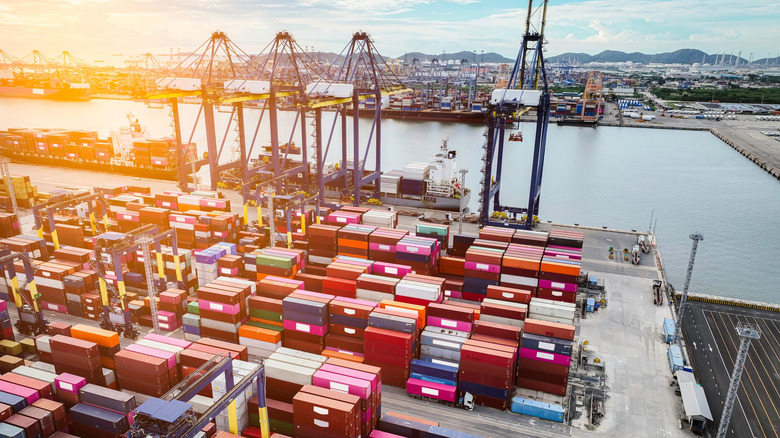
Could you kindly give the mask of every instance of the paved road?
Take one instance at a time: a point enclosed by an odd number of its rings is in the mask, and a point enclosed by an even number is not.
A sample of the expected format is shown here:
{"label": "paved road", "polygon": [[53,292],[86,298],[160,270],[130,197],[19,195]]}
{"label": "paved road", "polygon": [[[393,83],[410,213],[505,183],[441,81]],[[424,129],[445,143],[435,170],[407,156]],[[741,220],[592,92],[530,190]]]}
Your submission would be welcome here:
{"label": "paved road", "polygon": [[684,322],[685,336],[688,349],[692,354],[692,361],[696,377],[704,388],[714,418],[713,431],[717,428],[722,412],[724,402],[740,341],[735,329],[738,322],[745,322],[758,325],[762,334],[761,340],[752,342],[742,377],[736,405],[732,414],[728,436],[737,438],[750,437],[780,437],[780,314],[763,310],[730,307],[717,304],[689,301]]}

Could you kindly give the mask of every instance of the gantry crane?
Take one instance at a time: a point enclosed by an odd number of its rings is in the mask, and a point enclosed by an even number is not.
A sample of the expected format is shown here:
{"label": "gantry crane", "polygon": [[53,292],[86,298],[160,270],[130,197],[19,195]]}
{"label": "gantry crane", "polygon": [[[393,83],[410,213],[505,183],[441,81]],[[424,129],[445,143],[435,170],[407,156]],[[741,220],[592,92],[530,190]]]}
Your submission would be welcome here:
{"label": "gantry crane", "polygon": [[[100,193],[88,193],[58,202],[52,202],[36,205],[32,208],[34,220],[34,226],[37,231],[39,237],[43,237],[45,231],[50,232],[53,244],[55,249],[60,249],[60,244],[54,218],[54,213],[67,208],[78,208],[83,207],[86,218],[88,217],[93,236],[98,234],[98,223],[96,219],[96,212],[103,221],[103,231],[107,228],[108,213],[109,209],[104,196]],[[45,210],[46,221],[43,220]]]}
{"label": "gantry crane", "polygon": [[[20,333],[35,336],[46,333],[48,323],[43,314],[38,301],[40,296],[38,292],[34,276],[36,271],[31,262],[28,254],[20,252],[13,252],[8,249],[0,249],[0,268],[4,271],[10,287],[13,300],[17,308],[19,319],[17,323],[17,328]],[[20,284],[14,264],[17,261],[22,261],[25,279],[25,283]]]}
{"label": "gantry crane", "polygon": [[[543,58],[544,30],[546,18],[547,0],[543,0],[540,5],[535,5],[533,0],[529,0],[525,33],[523,37],[521,47],[510,74],[505,88],[494,89],[491,98],[487,117],[488,126],[483,157],[483,177],[481,190],[479,219],[482,226],[488,225],[505,226],[515,228],[530,228],[533,224],[533,218],[538,215],[543,167],[550,110],[550,98]],[[514,207],[501,204],[500,194],[502,180],[505,131],[514,122],[515,118],[531,111],[536,111],[536,130],[529,196],[527,207]],[[515,221],[518,214],[525,214],[525,220]],[[513,170],[518,167],[513,163]]]}
{"label": "gantry crane", "polygon": [[[597,71],[591,71],[589,73],[585,88],[582,97],[583,102],[580,114],[580,119],[585,122],[589,122],[594,124],[598,123],[599,117],[603,103],[602,93],[603,89],[603,82],[601,72]],[[589,105],[593,105],[593,115],[589,115],[587,110]]]}

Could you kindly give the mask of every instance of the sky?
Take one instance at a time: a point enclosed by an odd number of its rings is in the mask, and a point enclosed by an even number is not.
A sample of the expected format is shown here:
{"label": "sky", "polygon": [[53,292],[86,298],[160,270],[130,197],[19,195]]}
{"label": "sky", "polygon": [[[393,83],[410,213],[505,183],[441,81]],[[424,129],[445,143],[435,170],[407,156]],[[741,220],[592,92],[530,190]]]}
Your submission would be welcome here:
{"label": "sky", "polygon": [[[108,64],[121,64],[121,59],[143,53],[168,54],[171,50],[194,51],[216,30],[222,31],[245,52],[256,53],[265,47],[278,31],[287,30],[304,49],[340,53],[348,43],[353,33],[360,30],[369,32],[382,56],[398,57],[412,51],[434,54],[445,54],[459,51],[496,52],[513,59],[516,55],[522,38],[528,2],[501,0],[0,0],[0,49],[16,57],[24,56],[36,49],[52,58],[65,50],[90,63],[100,59]],[[546,57],[568,52],[596,54],[604,50],[657,53],[686,48],[700,49],[708,53],[739,53],[747,59],[752,51],[755,59],[778,55],[780,36],[780,1],[712,0],[549,0],[546,31]],[[543,2],[534,0],[534,10]]]}

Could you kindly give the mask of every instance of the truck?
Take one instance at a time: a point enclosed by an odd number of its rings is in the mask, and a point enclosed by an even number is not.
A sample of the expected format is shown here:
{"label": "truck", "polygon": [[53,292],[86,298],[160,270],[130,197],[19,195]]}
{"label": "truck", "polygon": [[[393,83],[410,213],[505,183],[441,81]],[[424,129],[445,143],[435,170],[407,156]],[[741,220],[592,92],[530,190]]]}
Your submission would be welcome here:
{"label": "truck", "polygon": [[663,324],[663,333],[664,339],[667,344],[670,344],[673,340],[674,333],[675,329],[675,324],[673,320],[669,318],[665,318]]}

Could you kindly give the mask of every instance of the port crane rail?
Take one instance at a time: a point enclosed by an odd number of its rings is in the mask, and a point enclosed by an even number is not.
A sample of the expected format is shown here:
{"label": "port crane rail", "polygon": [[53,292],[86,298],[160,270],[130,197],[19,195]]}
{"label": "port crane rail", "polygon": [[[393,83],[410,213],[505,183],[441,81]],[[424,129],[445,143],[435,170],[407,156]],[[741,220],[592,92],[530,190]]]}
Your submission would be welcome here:
{"label": "port crane rail", "polygon": [[[543,56],[544,30],[546,20],[547,0],[534,10],[534,0],[529,0],[525,32],[519,52],[507,81],[506,89],[494,89],[488,111],[488,126],[483,156],[483,176],[480,198],[479,221],[482,226],[488,225],[530,229],[539,210],[541,186],[550,110],[550,94]],[[516,118],[531,111],[536,111],[536,127],[533,158],[531,169],[530,187],[527,207],[517,207],[501,204],[500,193],[502,182],[504,146],[506,136],[505,130],[511,127]],[[541,13],[541,24],[538,31],[532,28],[531,21]],[[518,215],[524,215],[525,220],[515,221]]]}

